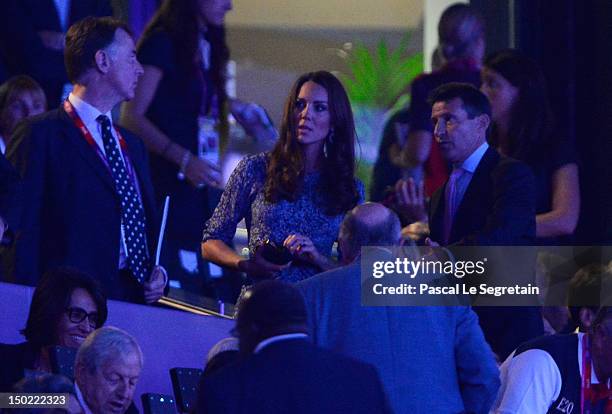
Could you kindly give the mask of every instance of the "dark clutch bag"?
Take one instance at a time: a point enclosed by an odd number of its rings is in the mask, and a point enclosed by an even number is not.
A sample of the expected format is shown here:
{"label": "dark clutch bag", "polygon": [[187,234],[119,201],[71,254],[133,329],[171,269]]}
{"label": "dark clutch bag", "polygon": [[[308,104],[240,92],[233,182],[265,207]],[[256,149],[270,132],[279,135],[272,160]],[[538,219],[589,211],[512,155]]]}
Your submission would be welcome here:
{"label": "dark clutch bag", "polygon": [[290,262],[293,258],[293,257],[287,248],[283,246],[279,246],[270,240],[266,240],[260,247],[263,258],[271,263],[279,265],[284,265]]}

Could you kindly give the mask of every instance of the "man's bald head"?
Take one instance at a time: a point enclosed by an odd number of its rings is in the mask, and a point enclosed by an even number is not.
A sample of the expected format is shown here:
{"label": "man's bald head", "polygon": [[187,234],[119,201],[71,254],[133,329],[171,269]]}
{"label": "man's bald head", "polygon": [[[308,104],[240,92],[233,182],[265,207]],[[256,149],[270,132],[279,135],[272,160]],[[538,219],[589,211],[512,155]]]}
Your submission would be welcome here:
{"label": "man's bald head", "polygon": [[383,246],[398,245],[401,238],[401,225],[399,219],[395,213],[381,204],[377,203],[365,203],[354,208],[346,215],[340,227],[339,240],[339,245],[342,252],[343,263],[347,264],[353,261],[358,257],[363,246]]}

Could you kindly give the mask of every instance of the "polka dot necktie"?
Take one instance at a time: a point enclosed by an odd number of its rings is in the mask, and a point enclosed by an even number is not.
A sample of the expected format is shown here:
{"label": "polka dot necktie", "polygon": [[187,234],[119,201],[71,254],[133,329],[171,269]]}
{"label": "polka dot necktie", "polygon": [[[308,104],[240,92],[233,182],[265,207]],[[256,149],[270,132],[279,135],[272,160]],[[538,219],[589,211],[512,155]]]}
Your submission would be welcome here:
{"label": "polka dot necktie", "polygon": [[121,156],[119,147],[111,132],[111,124],[109,118],[103,114],[95,118],[102,126],[102,138],[108,164],[114,180],[116,189],[120,197],[122,222],[124,233],[129,268],[139,283],[143,283],[149,275],[149,263],[145,237],[145,216],[143,207],[134,185],[130,179],[125,165]]}

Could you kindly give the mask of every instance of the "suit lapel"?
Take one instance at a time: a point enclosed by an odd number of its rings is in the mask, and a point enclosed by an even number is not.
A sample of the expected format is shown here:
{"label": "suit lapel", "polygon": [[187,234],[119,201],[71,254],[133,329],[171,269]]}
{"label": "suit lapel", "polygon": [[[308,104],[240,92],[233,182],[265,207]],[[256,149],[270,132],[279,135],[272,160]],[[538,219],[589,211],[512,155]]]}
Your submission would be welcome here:
{"label": "suit lapel", "polygon": [[495,150],[489,147],[483,156],[477,167],[461,202],[456,211],[450,238],[453,241],[463,236],[461,229],[466,217],[471,216],[474,212],[478,210],[477,206],[485,202],[489,188],[489,183],[491,179],[490,175],[492,166],[496,163],[499,156]]}
{"label": "suit lapel", "polygon": [[436,191],[435,191],[431,198],[430,203],[430,215],[429,219],[430,225],[431,239],[437,242],[442,242],[442,230],[444,225],[443,222],[443,214],[445,206],[444,203],[444,198],[443,196],[445,192],[446,186],[449,183],[447,182]]}
{"label": "suit lapel", "polygon": [[[139,147],[136,142],[139,138],[133,136],[126,132],[123,128],[118,128],[127,145],[128,154],[132,168],[135,172],[140,191],[140,196],[147,220],[147,234],[151,241],[157,237],[156,228],[150,224],[157,218],[157,213],[155,205],[154,191],[151,186],[150,179],[147,173],[149,171],[142,166],[146,165],[147,160],[143,155],[142,147]],[[149,242],[149,249],[154,248],[152,242]]]}
{"label": "suit lapel", "polygon": [[73,122],[63,108],[59,108],[60,118],[63,121],[64,125],[62,133],[70,145],[74,146],[79,154],[99,177],[103,181],[107,184],[114,194],[116,194],[114,181],[108,169],[96,152],[85,139],[78,129],[75,126]]}
{"label": "suit lapel", "polygon": [[136,147],[134,141],[131,137],[127,136],[123,130],[120,130],[120,132],[125,141],[127,145],[128,151],[128,155],[133,168],[135,172],[141,188],[141,191],[144,191],[142,184],[143,182],[143,177],[141,176],[142,172],[140,166],[143,162],[139,156],[139,148]]}

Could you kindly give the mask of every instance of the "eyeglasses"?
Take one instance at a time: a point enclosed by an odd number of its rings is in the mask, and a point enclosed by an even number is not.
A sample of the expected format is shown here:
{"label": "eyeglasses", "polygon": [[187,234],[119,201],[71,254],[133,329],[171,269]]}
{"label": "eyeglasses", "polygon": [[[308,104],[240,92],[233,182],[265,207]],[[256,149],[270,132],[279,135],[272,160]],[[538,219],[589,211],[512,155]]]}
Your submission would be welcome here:
{"label": "eyeglasses", "polygon": [[96,312],[87,313],[84,309],[77,307],[70,307],[66,309],[69,320],[73,323],[77,324],[82,322],[86,318],[88,319],[88,323],[92,328],[96,328],[98,326],[99,318],[98,313]]}

